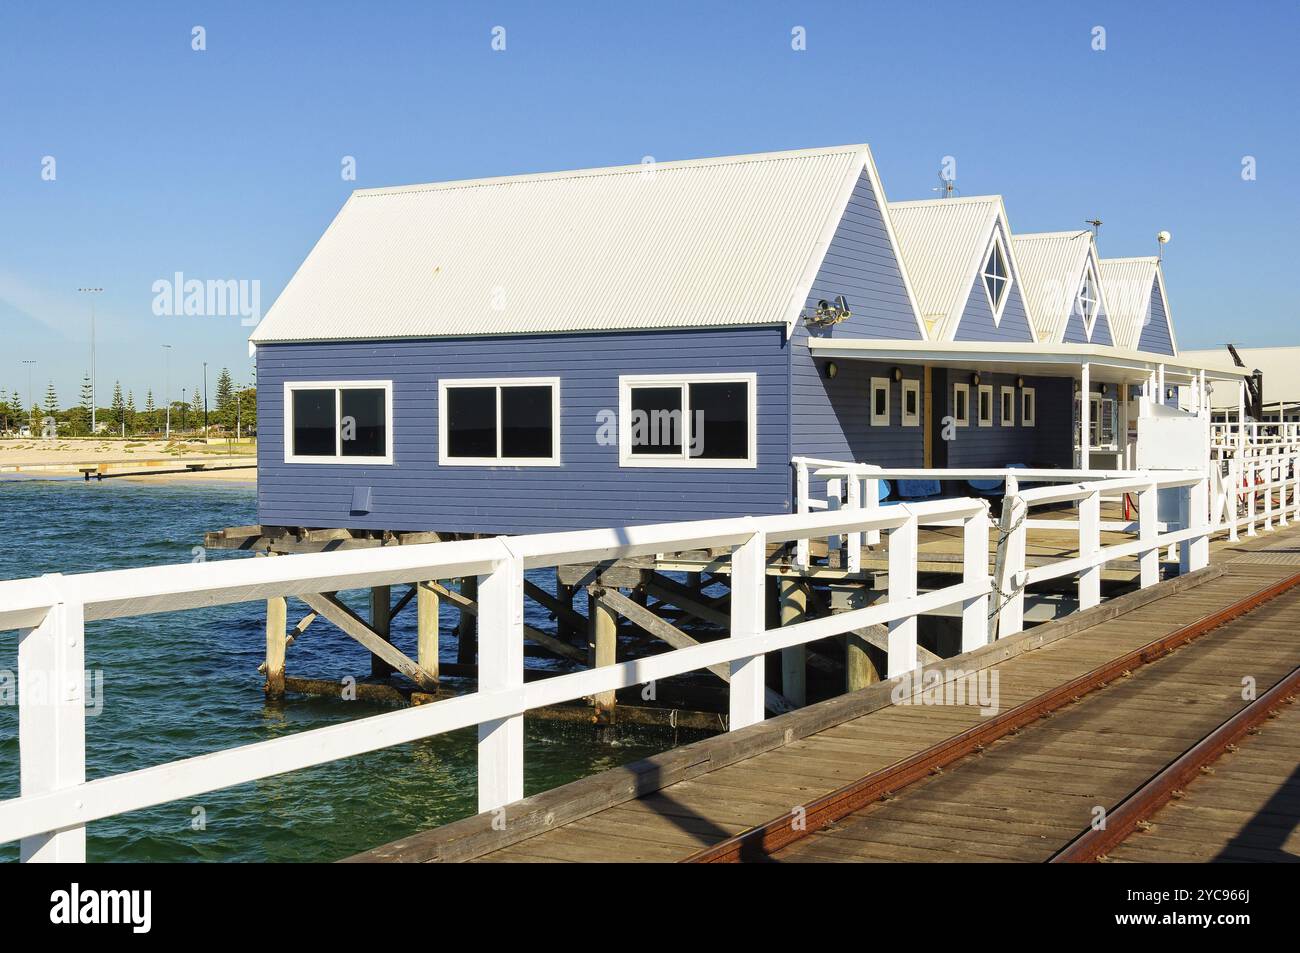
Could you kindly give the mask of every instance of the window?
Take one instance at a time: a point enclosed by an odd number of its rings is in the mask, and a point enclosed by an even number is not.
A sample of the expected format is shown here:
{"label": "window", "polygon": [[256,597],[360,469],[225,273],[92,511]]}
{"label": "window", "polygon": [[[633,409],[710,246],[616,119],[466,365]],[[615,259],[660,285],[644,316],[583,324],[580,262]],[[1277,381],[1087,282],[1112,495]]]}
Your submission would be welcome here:
{"label": "window", "polygon": [[1014,410],[1015,402],[1015,395],[1014,388],[1009,386],[1002,386],[1000,390],[1000,426],[1015,426]]}
{"label": "window", "polygon": [[1023,387],[1021,393],[1021,426],[1026,427],[1034,427],[1036,420],[1036,392],[1034,387]]}
{"label": "window", "polygon": [[872,377],[870,381],[870,425],[875,426],[888,426],[890,422],[890,382],[888,378]]}
{"label": "window", "polygon": [[978,385],[978,424],[982,427],[992,426],[993,421],[993,385]]}
{"label": "window", "polygon": [[506,378],[494,380],[442,379],[439,384],[439,465],[554,466],[560,463],[559,380],[554,378]]}
{"label": "window", "polygon": [[999,236],[995,236],[984,265],[982,276],[988,300],[996,322],[1000,318],[1010,288],[1011,282],[1006,256]]}
{"label": "window", "polygon": [[920,426],[920,380],[904,380],[901,385],[902,403],[901,422],[903,426]]}
{"label": "window", "polygon": [[702,374],[698,375],[659,375],[620,378],[619,446],[621,466],[756,467],[756,374]]}
{"label": "window", "polygon": [[953,386],[953,415],[956,426],[963,427],[969,426],[970,419],[969,412],[969,384],[959,383]]}
{"label": "window", "polygon": [[1099,297],[1094,270],[1091,263],[1089,263],[1076,297],[1076,308],[1084,320],[1087,333],[1091,335],[1094,322],[1098,311]]}
{"label": "window", "polygon": [[388,464],[392,463],[391,398],[391,381],[365,381],[323,382],[286,382],[284,386],[285,430],[285,463],[353,463]]}
{"label": "window", "polygon": [[[1094,393],[1089,395],[1089,447],[1095,449],[1116,449],[1117,400]],[[1075,433],[1077,437],[1079,430],[1079,402],[1076,394],[1075,407]]]}

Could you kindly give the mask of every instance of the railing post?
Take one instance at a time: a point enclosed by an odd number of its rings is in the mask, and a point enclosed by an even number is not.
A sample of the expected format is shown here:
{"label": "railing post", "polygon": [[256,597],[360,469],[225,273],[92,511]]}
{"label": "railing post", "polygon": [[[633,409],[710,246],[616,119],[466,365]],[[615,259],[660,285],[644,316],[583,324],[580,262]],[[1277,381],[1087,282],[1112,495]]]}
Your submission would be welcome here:
{"label": "railing post", "polygon": [[1211,529],[1207,516],[1206,507],[1208,496],[1208,479],[1202,479],[1190,488],[1190,511],[1197,522],[1193,524],[1202,530],[1201,534],[1188,541],[1188,567],[1190,571],[1195,571],[1209,566],[1209,537]]}
{"label": "railing post", "polygon": [[[1093,557],[1101,550],[1100,535],[1100,489],[1094,489],[1079,504],[1079,552],[1081,557]],[[1100,601],[1100,586],[1102,566],[1099,564],[1080,571],[1078,582],[1079,609],[1087,609],[1098,605]]]}
{"label": "railing post", "polygon": [[1150,484],[1138,491],[1139,541],[1145,544],[1138,557],[1139,565],[1140,588],[1147,588],[1158,583],[1160,575],[1160,548],[1157,542],[1158,534],[1158,486],[1153,479]]}
{"label": "railing post", "polygon": [[1273,518],[1273,455],[1271,450],[1262,452],[1264,489],[1263,497],[1264,521],[1264,530],[1271,533],[1274,529]]}
{"label": "railing post", "polygon": [[[888,549],[888,602],[892,606],[917,595],[917,567],[918,525],[917,518],[909,512],[906,522],[889,532]],[[887,651],[887,677],[891,678],[913,670],[917,667],[917,618],[913,615],[888,622]]]}
{"label": "railing post", "polygon": [[[847,570],[853,573],[861,572],[861,553],[863,542],[863,533],[855,532],[847,535],[848,558],[847,563]],[[862,509],[862,481],[856,474],[852,474],[848,477],[847,492],[847,505],[850,510],[856,511]]]}
{"label": "railing post", "polygon": [[[766,585],[766,535],[757,530],[748,540],[733,549],[731,559],[730,638],[739,639],[761,635],[766,629],[765,597]],[[765,702],[765,672],[764,655],[760,653],[730,662],[730,710],[729,729],[734,730],[763,721]]]}
{"label": "railing post", "polygon": [[[796,514],[805,515],[809,513],[809,475],[807,463],[800,459],[796,464]],[[796,565],[802,568],[807,568],[810,564],[809,541],[807,537],[802,537],[796,541]]]}
{"label": "railing post", "polygon": [[[523,686],[523,562],[501,538],[502,557],[492,572],[478,578],[478,693],[506,692]],[[478,730],[478,809],[480,813],[495,810],[523,798],[523,718],[521,714],[479,724]]]}
{"label": "railing post", "polygon": [[1239,539],[1238,528],[1240,517],[1239,509],[1242,480],[1240,460],[1239,456],[1234,456],[1228,459],[1228,484],[1226,510],[1229,531],[1228,540],[1236,543]]}
{"label": "railing post", "polygon": [[[839,511],[842,507],[843,484],[841,478],[831,478],[826,481],[826,493],[827,511]],[[844,568],[838,556],[842,549],[843,540],[841,534],[834,534],[827,537],[827,565],[833,568]]]}
{"label": "railing post", "polygon": [[[864,490],[863,505],[869,515],[873,515],[880,507],[880,480],[867,478],[864,482]],[[877,529],[867,530],[866,537],[866,544],[870,546],[879,546],[881,539],[881,532]]]}
{"label": "railing post", "polygon": [[965,600],[962,607],[962,621],[961,652],[967,652],[987,644],[989,640],[988,612],[989,608],[988,538],[989,532],[989,512],[987,503],[983,503],[978,512],[963,522],[963,582],[967,584],[978,583],[983,587],[983,595]]}
{"label": "railing post", "polygon": [[1257,535],[1255,530],[1256,514],[1256,488],[1257,470],[1253,456],[1249,459],[1243,458],[1243,474],[1247,499],[1247,535],[1253,537]]}
{"label": "railing post", "polygon": [[[83,784],[85,780],[85,713],[84,606],[79,600],[66,597],[70,582],[57,573],[45,576],[57,600],[37,627],[19,631],[18,656],[20,790],[23,798]],[[84,862],[86,858],[85,826],[75,826],[21,839],[20,858],[23,862]]]}
{"label": "railing post", "polygon": [[1300,521],[1300,454],[1293,454],[1291,462],[1292,474],[1294,481],[1292,491],[1292,496],[1294,507],[1293,518]]}
{"label": "railing post", "polygon": [[990,621],[990,638],[1004,638],[1023,630],[1024,588],[1021,580],[1026,567],[1027,531],[1026,523],[1028,507],[1018,494],[1018,484],[1014,477],[1008,476],[1006,494],[1003,500],[993,582],[993,598],[997,601],[998,609]]}

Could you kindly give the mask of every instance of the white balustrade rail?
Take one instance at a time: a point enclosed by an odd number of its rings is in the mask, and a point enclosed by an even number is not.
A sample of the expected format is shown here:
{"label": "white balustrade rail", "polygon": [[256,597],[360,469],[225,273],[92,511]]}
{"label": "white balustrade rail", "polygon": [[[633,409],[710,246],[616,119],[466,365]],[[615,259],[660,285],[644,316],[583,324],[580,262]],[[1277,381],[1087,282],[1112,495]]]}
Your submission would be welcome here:
{"label": "white balustrade rail", "polygon": [[1300,444],[1300,422],[1291,421],[1285,422],[1247,421],[1243,423],[1233,422],[1212,422],[1209,426],[1212,446],[1260,445],[1281,443],[1286,444]]}
{"label": "white balustrade rail", "polygon": [[1300,443],[1263,441],[1258,444],[1211,446],[1211,480],[1210,513],[1216,531],[1226,530],[1233,541],[1239,539],[1239,530],[1244,527],[1248,536],[1256,536],[1256,526],[1261,523],[1265,531],[1272,531],[1276,517],[1278,525],[1286,526],[1293,519],[1300,520]]}
{"label": "white balustrade rail", "polygon": [[[85,825],[96,820],[472,726],[478,726],[478,807],[493,811],[523,797],[523,715],[526,711],[725,664],[730,666],[729,726],[733,731],[764,719],[764,654],[874,625],[888,626],[888,676],[917,668],[917,618],[960,603],[963,652],[988,642],[988,506],[983,500],[957,499],[882,508],[706,521],[254,559],[242,559],[0,582],[0,631],[18,629],[20,796],[0,803],[0,842],[21,839],[21,857],[29,861],[80,861],[85,859]],[[478,689],[475,693],[86,782],[85,778],[85,623],[89,621],[471,575],[479,577]],[[654,656],[530,682],[524,682],[524,572],[539,568],[712,547],[731,548],[731,637],[672,650]],[[886,533],[890,567],[887,597],[871,606],[773,629],[765,621],[767,546],[827,535]],[[918,595],[916,573],[919,526],[961,524],[965,556],[961,582]]]}

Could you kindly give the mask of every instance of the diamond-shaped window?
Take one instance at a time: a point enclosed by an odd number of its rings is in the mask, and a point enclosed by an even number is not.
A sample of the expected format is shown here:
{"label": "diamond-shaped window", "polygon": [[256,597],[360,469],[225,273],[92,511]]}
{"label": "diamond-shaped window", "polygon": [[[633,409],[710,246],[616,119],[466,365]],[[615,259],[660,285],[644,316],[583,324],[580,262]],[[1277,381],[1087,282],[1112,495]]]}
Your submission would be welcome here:
{"label": "diamond-shaped window", "polygon": [[1000,317],[1001,312],[1011,285],[1011,281],[1005,255],[1000,240],[994,240],[982,273],[984,283],[989,302],[995,317]]}

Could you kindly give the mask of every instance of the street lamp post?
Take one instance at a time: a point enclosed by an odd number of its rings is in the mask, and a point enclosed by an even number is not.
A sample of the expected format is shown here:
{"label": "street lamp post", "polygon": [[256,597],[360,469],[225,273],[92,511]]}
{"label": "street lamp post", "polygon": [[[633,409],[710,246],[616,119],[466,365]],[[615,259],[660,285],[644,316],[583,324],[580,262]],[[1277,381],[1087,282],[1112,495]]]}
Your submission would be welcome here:
{"label": "street lamp post", "polygon": [[165,354],[165,393],[164,397],[166,406],[166,415],[165,436],[170,441],[170,389],[169,363],[171,344],[162,344]]}
{"label": "street lamp post", "polygon": [[206,442],[208,435],[208,411],[207,388],[208,384],[207,371],[207,361],[203,362],[203,418],[204,438]]}
{"label": "street lamp post", "polygon": [[95,357],[95,295],[104,292],[101,287],[82,287],[77,291],[91,295],[91,331],[90,354],[91,362],[90,377],[92,392],[91,397],[92,403],[91,436],[96,433],[96,412],[97,404],[95,380],[96,376]]}
{"label": "street lamp post", "polygon": [[22,360],[23,364],[27,365],[28,375],[28,400],[26,412],[30,428],[32,424],[31,409],[34,405],[33,401],[32,378],[32,368],[37,362],[33,359]]}

